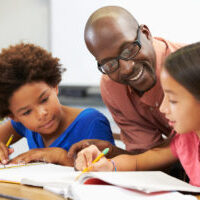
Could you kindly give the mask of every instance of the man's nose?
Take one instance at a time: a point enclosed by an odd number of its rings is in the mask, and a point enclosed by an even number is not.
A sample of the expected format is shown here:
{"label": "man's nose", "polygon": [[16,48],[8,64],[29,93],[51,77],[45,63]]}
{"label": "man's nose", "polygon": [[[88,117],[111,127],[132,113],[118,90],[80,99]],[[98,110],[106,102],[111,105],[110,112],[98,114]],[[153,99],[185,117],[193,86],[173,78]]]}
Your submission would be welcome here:
{"label": "man's nose", "polygon": [[133,72],[133,70],[135,63],[133,60],[129,60],[127,61],[123,60],[119,60],[120,69],[120,73],[126,75],[128,75]]}

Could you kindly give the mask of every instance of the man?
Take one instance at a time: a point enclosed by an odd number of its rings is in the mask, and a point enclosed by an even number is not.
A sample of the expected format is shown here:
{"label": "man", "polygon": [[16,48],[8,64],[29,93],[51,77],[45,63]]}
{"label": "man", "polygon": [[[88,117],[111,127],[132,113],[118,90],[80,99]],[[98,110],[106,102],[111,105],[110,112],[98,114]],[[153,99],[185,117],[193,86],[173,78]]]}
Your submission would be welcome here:
{"label": "man", "polygon": [[153,38],[147,26],[145,25],[139,25],[135,18],[126,10],[120,7],[112,6],[108,6],[99,9],[92,14],[88,20],[85,29],[85,41],[88,49],[97,61],[98,68],[103,74],[101,81],[101,94],[105,104],[112,114],[115,121],[121,129],[121,140],[126,144],[126,151],[113,146],[104,141],[90,140],[80,142],[74,145],[69,152],[70,156],[86,146],[93,143],[101,149],[107,146],[111,148],[109,157],[123,153],[141,153],[158,145],[163,142],[163,134],[167,137],[171,134],[171,128],[163,114],[160,114],[159,107],[163,99],[163,91],[160,84],[159,76],[160,70],[165,58],[172,52],[184,45],[172,43],[161,38]]}

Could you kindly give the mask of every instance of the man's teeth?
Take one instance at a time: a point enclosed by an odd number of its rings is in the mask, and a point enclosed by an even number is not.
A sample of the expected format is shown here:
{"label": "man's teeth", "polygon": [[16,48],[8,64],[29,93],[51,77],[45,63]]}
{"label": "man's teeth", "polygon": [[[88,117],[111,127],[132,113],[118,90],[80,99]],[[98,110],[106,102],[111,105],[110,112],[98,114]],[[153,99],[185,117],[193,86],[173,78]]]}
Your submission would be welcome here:
{"label": "man's teeth", "polygon": [[134,81],[138,79],[139,79],[143,72],[143,69],[141,69],[141,71],[134,77],[129,80]]}

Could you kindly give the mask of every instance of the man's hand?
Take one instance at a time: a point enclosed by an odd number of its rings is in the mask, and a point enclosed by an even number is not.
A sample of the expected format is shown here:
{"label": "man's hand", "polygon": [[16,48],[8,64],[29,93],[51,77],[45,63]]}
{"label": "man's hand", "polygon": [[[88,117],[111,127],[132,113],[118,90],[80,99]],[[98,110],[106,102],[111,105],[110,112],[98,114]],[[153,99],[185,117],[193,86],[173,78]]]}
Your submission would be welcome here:
{"label": "man's hand", "polygon": [[32,162],[36,162],[40,161],[50,163],[58,164],[68,166],[73,166],[73,162],[72,160],[68,158],[67,151],[61,148],[55,147],[51,147],[53,148],[41,148],[29,150],[28,152],[23,153],[11,160],[10,160],[9,164],[17,164],[22,163],[24,164]]}
{"label": "man's hand", "polygon": [[87,147],[93,144],[93,145],[97,146],[100,151],[102,151],[106,148],[108,147],[109,149],[109,153],[105,156],[109,158],[112,157],[113,149],[114,151],[115,146],[110,143],[110,142],[102,140],[94,139],[85,139],[87,140],[83,140],[77,143],[73,144],[69,150],[68,155],[69,158],[72,159],[76,158],[76,157],[78,153],[78,152]]}

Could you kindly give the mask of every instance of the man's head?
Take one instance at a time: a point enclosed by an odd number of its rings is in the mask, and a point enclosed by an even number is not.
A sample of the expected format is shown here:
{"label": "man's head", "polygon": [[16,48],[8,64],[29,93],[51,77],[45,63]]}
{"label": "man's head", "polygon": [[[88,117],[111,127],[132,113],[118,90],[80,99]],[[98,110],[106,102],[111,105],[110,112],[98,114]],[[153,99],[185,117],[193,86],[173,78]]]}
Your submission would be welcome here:
{"label": "man's head", "polygon": [[85,29],[85,41],[87,46],[89,50],[97,60],[100,71],[104,72],[113,80],[120,83],[129,85],[133,89],[142,92],[146,91],[153,87],[156,81],[155,68],[156,62],[156,58],[154,49],[152,45],[152,38],[149,30],[147,26],[143,25],[139,26],[135,18],[126,10],[120,7],[112,6],[108,6],[99,9],[92,14],[88,20]]}

